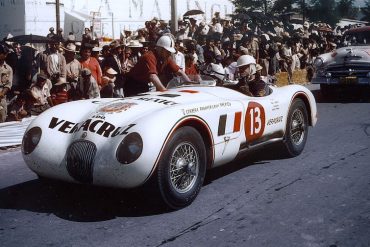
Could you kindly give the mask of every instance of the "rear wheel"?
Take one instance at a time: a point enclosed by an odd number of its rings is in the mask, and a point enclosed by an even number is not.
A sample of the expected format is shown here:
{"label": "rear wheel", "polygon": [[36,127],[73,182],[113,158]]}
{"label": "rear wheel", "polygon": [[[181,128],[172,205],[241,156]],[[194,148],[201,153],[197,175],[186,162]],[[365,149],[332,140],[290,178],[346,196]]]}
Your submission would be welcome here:
{"label": "rear wheel", "polygon": [[304,103],[301,99],[295,99],[292,104],[288,114],[288,116],[286,128],[285,141],[284,141],[286,152],[289,157],[294,157],[300,154],[303,150],[307,139],[308,131],[308,115],[306,107]]}
{"label": "rear wheel", "polygon": [[202,138],[198,131],[191,127],[186,126],[177,130],[167,143],[165,147],[159,163],[157,174],[157,179],[159,190],[164,201],[170,208],[175,209],[184,207],[192,203],[198,194],[200,190],[204,180],[206,168],[206,152],[204,143]]}

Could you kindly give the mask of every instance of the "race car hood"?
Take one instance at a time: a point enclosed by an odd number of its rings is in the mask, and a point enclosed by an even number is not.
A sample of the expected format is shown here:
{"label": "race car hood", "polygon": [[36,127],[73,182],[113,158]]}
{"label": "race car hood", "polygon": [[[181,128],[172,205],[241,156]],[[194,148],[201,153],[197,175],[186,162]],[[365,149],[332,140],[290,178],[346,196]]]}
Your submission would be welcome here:
{"label": "race car hood", "polygon": [[105,138],[109,138],[125,134],[130,127],[139,119],[163,110],[174,108],[174,110],[179,109],[184,105],[188,105],[197,104],[201,102],[215,102],[226,99],[241,97],[246,97],[235,91],[223,88],[213,87],[186,87],[182,88],[173,89],[163,92],[152,92],[133,97],[118,99],[96,99],[76,101],[59,105],[50,109],[39,116],[32,125],[45,126],[49,129],[64,133],[72,134],[76,134],[73,139],[80,137],[84,133],[87,137],[98,136]]}
{"label": "race car hood", "polygon": [[330,66],[328,67],[339,65],[337,66],[342,66],[346,64],[359,64],[366,63],[368,64],[370,60],[370,46],[351,46],[349,47],[342,47],[331,53],[329,53],[323,54],[319,56],[323,61],[325,66]]}

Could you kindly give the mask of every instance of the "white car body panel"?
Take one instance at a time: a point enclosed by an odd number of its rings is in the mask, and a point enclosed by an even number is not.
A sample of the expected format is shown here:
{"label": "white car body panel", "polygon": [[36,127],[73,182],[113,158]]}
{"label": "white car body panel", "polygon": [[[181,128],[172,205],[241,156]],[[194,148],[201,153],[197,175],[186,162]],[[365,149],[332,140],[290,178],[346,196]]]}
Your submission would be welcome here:
{"label": "white car body panel", "polygon": [[[31,170],[41,176],[73,182],[77,182],[69,173],[67,169],[67,151],[70,144],[75,141],[80,140],[88,141],[96,145],[96,152],[93,164],[93,184],[116,187],[129,188],[135,187],[145,183],[154,171],[166,143],[172,134],[178,127],[193,121],[207,129],[212,140],[211,146],[205,147],[211,150],[211,167],[219,166],[234,160],[243,146],[248,147],[254,144],[263,143],[273,139],[283,139],[289,107],[295,97],[302,97],[306,99],[308,111],[310,112],[310,125],[315,126],[317,119],[317,112],[315,100],[311,92],[303,86],[291,85],[280,88],[271,86],[272,93],[264,97],[249,97],[233,90],[222,87],[212,87],[196,86],[171,89],[165,92],[153,92],[135,97],[120,99],[100,99],[77,101],[63,104],[52,108],[43,113],[32,122],[26,132],[36,126],[42,128],[42,136],[36,148],[29,154],[23,153],[24,160]],[[143,141],[143,150],[139,158],[130,164],[121,164],[116,157],[116,153],[118,146],[126,135],[135,132],[139,133]],[[247,109],[253,101],[254,107]],[[253,137],[247,141],[248,135]],[[263,110],[265,117],[261,116]]]}

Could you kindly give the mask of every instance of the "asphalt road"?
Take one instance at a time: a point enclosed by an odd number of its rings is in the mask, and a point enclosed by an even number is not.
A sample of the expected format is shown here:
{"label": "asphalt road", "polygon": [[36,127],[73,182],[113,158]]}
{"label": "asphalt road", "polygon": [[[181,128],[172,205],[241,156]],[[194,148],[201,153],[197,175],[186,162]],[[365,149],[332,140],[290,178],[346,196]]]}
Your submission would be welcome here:
{"label": "asphalt road", "polygon": [[278,147],[274,146],[252,153],[245,158],[209,172],[200,194],[193,204],[186,208],[176,211],[168,211],[154,198],[140,190],[126,191],[58,183],[42,183],[24,164],[19,149],[0,153],[0,246],[7,246],[213,246],[355,246],[370,246],[370,102],[369,98],[346,97],[341,94],[327,102],[318,98],[319,120],[317,126],[309,129],[309,136],[304,152],[296,158],[285,159],[280,156]]}

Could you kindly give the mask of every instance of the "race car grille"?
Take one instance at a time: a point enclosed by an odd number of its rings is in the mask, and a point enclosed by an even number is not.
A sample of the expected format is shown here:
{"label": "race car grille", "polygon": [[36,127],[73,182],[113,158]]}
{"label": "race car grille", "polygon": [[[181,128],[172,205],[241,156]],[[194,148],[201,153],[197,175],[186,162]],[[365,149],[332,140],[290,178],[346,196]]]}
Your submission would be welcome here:
{"label": "race car grille", "polygon": [[95,144],[89,141],[83,141],[77,141],[71,144],[67,151],[67,170],[70,176],[76,180],[83,183],[93,183],[93,163],[97,148],[96,148]]}

